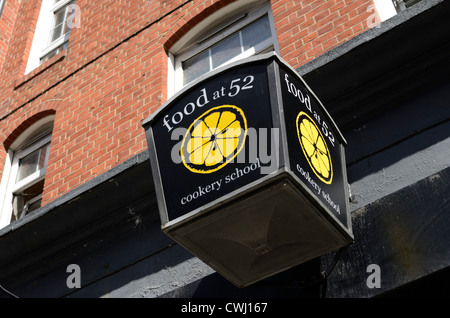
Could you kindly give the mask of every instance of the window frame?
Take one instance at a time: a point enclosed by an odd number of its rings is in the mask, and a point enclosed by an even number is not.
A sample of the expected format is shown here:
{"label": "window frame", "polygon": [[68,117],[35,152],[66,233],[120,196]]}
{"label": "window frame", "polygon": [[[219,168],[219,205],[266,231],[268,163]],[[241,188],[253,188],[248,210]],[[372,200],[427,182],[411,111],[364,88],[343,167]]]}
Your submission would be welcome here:
{"label": "window frame", "polygon": [[406,10],[412,6],[422,1],[423,0],[391,0],[397,12],[399,13]]}
{"label": "window frame", "polygon": [[49,147],[51,139],[51,131],[48,131],[41,137],[35,142],[13,153],[14,154],[11,173],[16,177],[19,171],[20,164],[20,160],[29,154],[47,145],[45,157],[45,164],[43,168],[38,170],[21,180],[17,182],[14,177],[11,181],[13,183],[11,186],[11,192],[13,193],[21,191],[28,187],[28,186],[41,180],[45,177],[49,153]]}
{"label": "window frame", "polygon": [[396,15],[398,13],[397,12],[392,0],[373,0],[376,9],[380,18],[381,22],[382,22]]}
{"label": "window frame", "polygon": [[[54,123],[54,114],[39,120],[22,133],[12,144],[8,150],[0,185],[0,229],[11,223],[11,219],[13,211],[13,201],[14,197],[17,193],[26,189],[44,180],[47,170],[53,127],[40,131],[44,126]],[[16,182],[19,166],[20,159],[46,145],[45,163],[43,168],[38,170],[21,180]],[[42,198],[42,193],[30,198],[29,202],[32,203]]]}
{"label": "window frame", "polygon": [[[67,49],[71,29],[70,26],[68,32],[54,41],[51,42],[50,34],[53,28],[55,20],[55,12],[64,7],[75,4],[75,0],[62,0],[55,2],[57,0],[43,0],[40,10],[38,19],[27,64],[25,74],[27,74],[42,64],[46,60],[45,57],[56,50],[58,50],[55,55],[61,50]],[[63,24],[70,20],[70,16],[69,19],[64,21]]]}
{"label": "window frame", "polygon": [[380,23],[404,11],[414,5],[424,0],[373,0],[376,10],[380,18]]}
{"label": "window frame", "polygon": [[[69,39],[70,33],[71,28],[69,26],[67,32],[52,42],[50,38],[53,30],[55,26],[55,20],[56,12],[65,7],[66,7],[66,11],[70,5],[76,2],[73,0],[61,0],[61,1],[54,3],[53,7],[50,9],[51,13],[52,19],[48,33],[47,47],[42,50],[40,56],[40,62],[48,55],[54,51],[57,50],[65,49]],[[63,24],[66,24],[68,20],[64,19]],[[65,16],[67,14],[65,11]]]}
{"label": "window frame", "polygon": [[4,6],[6,2],[6,0],[0,0],[0,18],[2,15],[2,11],[3,13]]}
{"label": "window frame", "polygon": [[[193,43],[190,41],[176,52],[169,52],[168,97],[171,97],[185,86],[184,82],[183,63],[193,57],[207,50],[216,44],[220,42],[261,18],[267,15],[269,22],[271,34],[270,38],[243,52],[215,68],[221,67],[238,60],[264,52],[272,47],[275,52],[280,53],[278,43],[273,15],[269,1],[259,8],[246,12],[229,22],[217,27],[201,38]],[[196,36],[192,34],[189,36]]]}

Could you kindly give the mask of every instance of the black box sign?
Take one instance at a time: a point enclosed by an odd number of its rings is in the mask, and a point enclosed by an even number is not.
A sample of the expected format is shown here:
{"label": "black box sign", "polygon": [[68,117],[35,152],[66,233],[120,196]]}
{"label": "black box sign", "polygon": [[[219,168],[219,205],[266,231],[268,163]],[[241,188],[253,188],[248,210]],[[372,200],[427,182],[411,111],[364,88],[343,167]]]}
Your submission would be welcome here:
{"label": "black box sign", "polygon": [[344,150],[345,140],[322,104],[298,74],[274,53],[249,58],[212,72],[183,89],[143,123],[149,147],[150,159],[163,231],[174,240],[237,286],[243,287],[291,267],[347,245],[353,241],[348,205],[348,188],[346,176]]}
{"label": "black box sign", "polygon": [[343,148],[345,141],[324,107],[295,71],[275,54],[267,54],[233,64],[223,69],[211,72],[207,78],[198,80],[181,91],[164,105],[143,124],[146,131],[162,223],[165,227],[184,221],[245,194],[282,175],[294,180],[308,197],[346,228],[349,227],[345,164]]}

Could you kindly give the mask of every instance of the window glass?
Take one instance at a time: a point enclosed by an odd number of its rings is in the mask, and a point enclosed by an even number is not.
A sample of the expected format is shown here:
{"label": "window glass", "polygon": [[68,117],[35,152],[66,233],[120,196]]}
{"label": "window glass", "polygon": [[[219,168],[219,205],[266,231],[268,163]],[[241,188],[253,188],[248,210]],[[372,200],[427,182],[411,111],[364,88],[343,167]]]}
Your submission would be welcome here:
{"label": "window glass", "polygon": [[244,50],[247,50],[268,39],[271,37],[271,32],[270,25],[268,19],[261,19],[250,25],[242,31],[242,36],[243,40]]}
{"label": "window glass", "polygon": [[209,50],[208,50],[192,58],[183,63],[184,75],[184,84],[188,83],[197,78],[203,74],[207,73],[210,69],[209,60]]}
{"label": "window glass", "polygon": [[33,211],[37,209],[41,206],[42,196],[44,184],[44,179],[38,182],[31,185],[25,189],[19,192],[13,193],[13,209],[10,222],[15,221],[23,217]]}
{"label": "window glass", "polygon": [[50,34],[50,43],[52,43],[58,39],[66,35],[69,31],[70,30],[68,24],[69,19],[71,14],[73,14],[73,10],[70,10],[71,7],[70,7],[72,3],[68,3],[68,4],[54,12],[54,20],[52,28]]}
{"label": "window glass", "polygon": [[[183,85],[185,85],[197,78],[235,58],[249,50],[255,48],[260,44],[272,37],[272,33],[268,16],[267,15],[255,21],[227,37],[223,40],[210,46],[202,52],[182,62],[183,76]],[[273,43],[269,46],[273,49]],[[266,47],[260,49],[263,50],[268,48]]]}
{"label": "window glass", "polygon": [[214,69],[240,54],[242,51],[241,43],[239,33],[238,33],[229,37],[211,48],[212,69]]}
{"label": "window glass", "polygon": [[63,27],[66,8],[63,8],[55,12],[54,17],[55,21],[54,22],[53,28],[51,32],[51,38],[50,43],[51,43],[60,37],[62,34]]}
{"label": "window glass", "polygon": [[19,167],[18,174],[16,180],[16,182],[18,182],[29,176],[35,172],[37,171],[37,163],[39,159],[40,155],[40,150],[37,150],[19,160]]}
{"label": "window glass", "polygon": [[16,180],[16,183],[22,180],[36,172],[46,167],[46,160],[45,162],[48,144],[41,148],[34,151],[19,160],[19,165],[18,172]]}
{"label": "window glass", "polygon": [[36,210],[41,207],[42,198],[38,198],[37,200],[29,204],[28,207],[27,213],[29,213],[35,210]]}

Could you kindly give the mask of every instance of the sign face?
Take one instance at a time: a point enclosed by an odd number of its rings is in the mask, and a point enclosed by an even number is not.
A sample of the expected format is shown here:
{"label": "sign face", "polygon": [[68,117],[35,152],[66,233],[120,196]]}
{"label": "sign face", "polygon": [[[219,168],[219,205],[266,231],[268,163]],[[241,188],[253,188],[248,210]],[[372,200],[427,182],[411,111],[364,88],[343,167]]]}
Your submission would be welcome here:
{"label": "sign face", "polygon": [[342,153],[343,149],[338,133],[320,104],[299,78],[288,69],[280,66],[280,81],[283,103],[284,117],[286,128],[289,158],[291,170],[300,180],[333,214],[343,225],[347,226],[346,196],[343,170]]}
{"label": "sign face", "polygon": [[272,118],[266,67],[264,63],[244,66],[238,69],[231,69],[193,87],[177,97],[159,113],[152,124],[154,143],[163,193],[169,221],[174,219],[205,205],[261,177],[261,167],[268,163],[267,157],[260,157],[260,138],[267,138],[272,126]]}

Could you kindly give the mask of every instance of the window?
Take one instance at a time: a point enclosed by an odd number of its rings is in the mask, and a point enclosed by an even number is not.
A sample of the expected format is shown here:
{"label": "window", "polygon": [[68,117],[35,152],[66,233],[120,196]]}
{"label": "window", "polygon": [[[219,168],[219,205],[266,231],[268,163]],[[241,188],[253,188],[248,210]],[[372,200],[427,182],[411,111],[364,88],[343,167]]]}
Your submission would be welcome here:
{"label": "window", "polygon": [[[226,16],[218,12],[222,19],[222,23],[210,28],[207,32],[201,32],[194,35],[192,33],[187,35],[192,39],[187,41],[184,45],[176,50],[179,54],[173,53],[172,58],[172,67],[173,77],[171,86],[169,74],[169,96],[194,80],[214,69],[227,64],[246,57],[271,51],[279,51],[275,31],[273,20],[269,3],[255,10],[249,11],[236,15],[236,12],[230,19],[230,15]],[[199,29],[203,30],[206,28],[200,27]]]}
{"label": "window", "polygon": [[39,17],[34,36],[26,71],[28,73],[35,68],[50,58],[68,47],[68,44],[70,32],[70,27],[75,11],[74,0],[43,0]]}
{"label": "window", "polygon": [[393,3],[392,0],[373,0],[374,2],[375,7],[379,16],[381,20],[380,22],[384,21],[396,15],[397,13]]}
{"label": "window", "polygon": [[0,0],[0,18],[1,16],[3,11],[4,5],[6,0]]}
{"label": "window", "polygon": [[268,46],[265,42],[271,39],[271,31],[268,17],[265,16],[229,36],[225,39],[213,45],[209,48],[195,56],[181,63],[184,76],[183,83],[185,85],[206,73],[233,60],[251,50],[253,54],[260,51]]}
{"label": "window", "polygon": [[0,228],[27,215],[41,206],[41,202],[48,159],[53,121],[51,116],[39,121],[25,132],[11,145],[11,149],[8,152],[7,161],[0,186],[0,206]]}
{"label": "window", "polygon": [[392,0],[393,3],[397,12],[400,12],[405,10],[415,4],[423,0]]}
{"label": "window", "polygon": [[381,21],[384,21],[395,15],[400,12],[423,0],[373,0],[378,13],[381,19]]}
{"label": "window", "polygon": [[19,219],[40,207],[43,189],[45,173],[47,165],[50,142],[50,133],[48,132],[37,141],[15,153],[12,166],[13,166],[15,177],[13,179],[11,191],[13,196],[12,203],[12,211],[11,222]]}
{"label": "window", "polygon": [[67,49],[70,29],[69,26],[70,25],[69,20],[74,12],[74,6],[73,8],[74,1],[60,0],[54,0],[54,5],[51,11],[52,18],[52,22],[47,42],[48,44],[47,48],[42,51],[42,55],[40,59],[41,63],[47,60],[58,53],[63,49]]}

